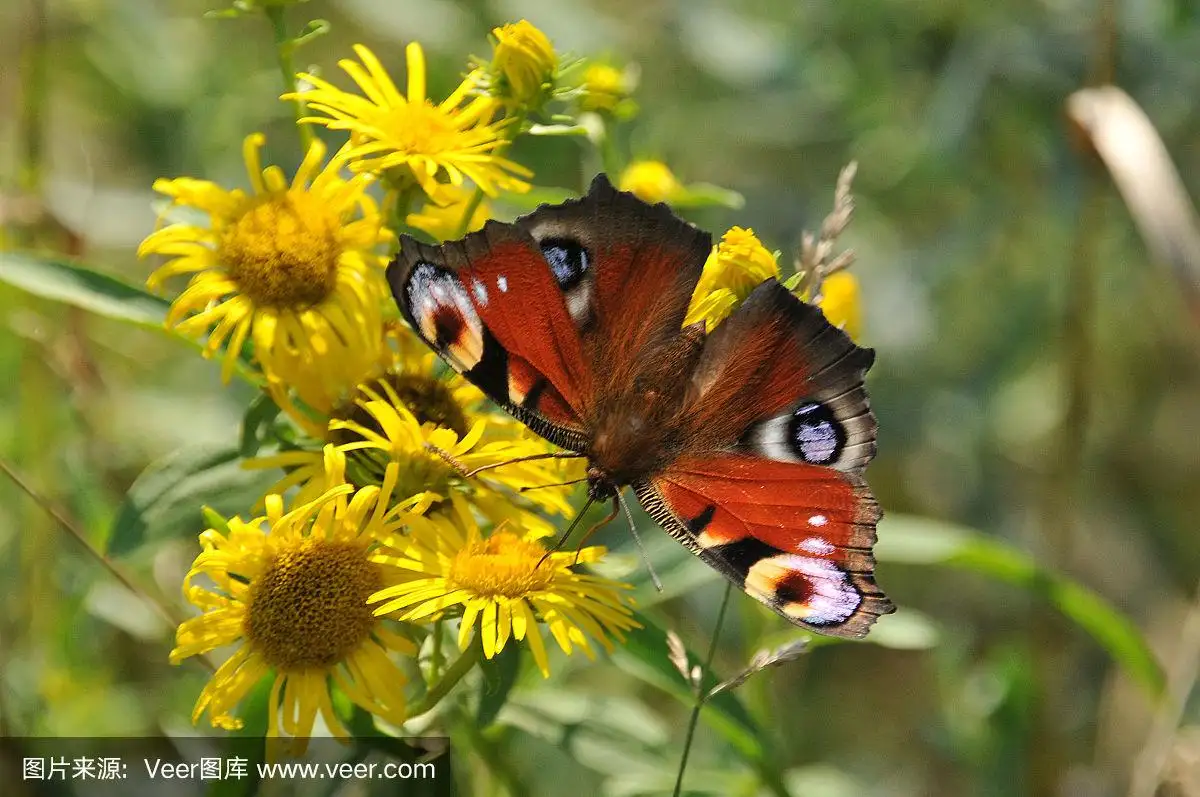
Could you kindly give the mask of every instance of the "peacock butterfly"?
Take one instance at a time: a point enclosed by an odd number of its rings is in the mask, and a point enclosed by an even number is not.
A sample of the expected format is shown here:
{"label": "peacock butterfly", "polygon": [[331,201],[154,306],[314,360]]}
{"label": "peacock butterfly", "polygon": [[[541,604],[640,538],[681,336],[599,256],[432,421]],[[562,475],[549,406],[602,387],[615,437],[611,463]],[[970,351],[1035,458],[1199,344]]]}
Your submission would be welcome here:
{"label": "peacock butterfly", "polygon": [[753,597],[800,627],[834,636],[862,637],[877,617],[895,609],[874,582],[873,543],[880,510],[861,474],[876,451],[876,424],[863,383],[874,356],[773,279],[760,284],[729,317],[706,334],[704,324],[682,325],[711,243],[711,236],[678,218],[663,204],[649,205],[597,176],[583,198],[540,208],[510,224],[493,221],[461,240],[430,247],[406,235],[386,273],[398,306],[414,330],[453,367],[536,433],[588,461],[587,480],[591,500],[614,498],[630,485],[648,513],[672,536]]}

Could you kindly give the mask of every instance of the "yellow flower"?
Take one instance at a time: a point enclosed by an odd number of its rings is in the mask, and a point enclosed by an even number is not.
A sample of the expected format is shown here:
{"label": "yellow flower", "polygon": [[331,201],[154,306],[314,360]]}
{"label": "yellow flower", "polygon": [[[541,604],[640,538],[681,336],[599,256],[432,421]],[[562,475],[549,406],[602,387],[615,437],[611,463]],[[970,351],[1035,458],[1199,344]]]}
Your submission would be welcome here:
{"label": "yellow flower", "polygon": [[494,54],[490,69],[489,92],[508,106],[535,111],[543,105],[553,92],[558,66],[558,58],[550,41],[544,33],[526,20],[493,29],[492,34],[495,39]]}
{"label": "yellow flower", "polygon": [[721,242],[713,248],[704,266],[685,319],[684,326],[704,320],[709,331],[728,316],[736,306],[748,296],[752,290],[768,278],[780,276],[776,255],[766,249],[750,229],[733,227],[723,235]]}
{"label": "yellow flower", "polygon": [[549,553],[533,534],[520,535],[503,526],[483,537],[462,501],[455,501],[455,529],[440,528],[436,534],[421,530],[394,539],[377,553],[374,561],[405,571],[405,578],[371,596],[378,615],[394,615],[403,622],[424,621],[459,606],[462,612],[458,641],[464,650],[477,627],[487,659],[502,651],[510,639],[527,641],[542,675],[549,676],[549,662],[539,625],[543,623],[565,654],[571,654],[577,647],[590,657],[595,656],[589,637],[611,652],[611,636],[623,642],[625,631],[638,627],[623,593],[628,585],[572,570],[573,564],[600,561],[605,551],[600,547]]}
{"label": "yellow flower", "polygon": [[[465,478],[464,472],[533,455],[549,453],[549,444],[503,422],[496,426],[505,432],[488,434],[492,421],[479,418],[464,432],[419,420],[388,382],[381,382],[378,398],[359,401],[356,417],[330,422],[331,432],[342,432],[340,448],[349,454],[353,463],[367,474],[377,473],[389,462],[399,463],[401,483],[407,488],[431,491],[442,499],[462,495],[484,516],[497,523],[509,520],[522,523],[544,535],[553,533],[553,526],[530,510],[530,506],[561,515],[569,514],[568,488],[547,486],[568,480],[562,461],[551,459],[515,462]],[[512,492],[534,487],[520,501]]]}
{"label": "yellow flower", "polygon": [[[463,186],[441,185],[425,204],[419,212],[409,214],[406,220],[407,224],[423,231],[439,241],[443,241],[459,237],[460,226],[468,205],[472,198],[474,191]],[[478,204],[472,215],[465,232],[470,232],[480,229],[491,215],[491,210],[486,201]]]}
{"label": "yellow flower", "polygon": [[156,290],[171,276],[194,273],[186,289],[174,300],[165,322],[187,337],[209,336],[203,352],[209,358],[228,342],[221,374],[227,382],[248,336],[253,340],[254,354],[268,376],[287,378],[315,355],[343,364],[337,373],[323,370],[309,375],[325,394],[354,385],[335,384],[370,355],[371,340],[379,334],[381,302],[387,290],[382,277],[383,260],[374,250],[391,236],[382,226],[376,203],[365,193],[371,178],[363,174],[347,181],[337,176],[345,154],[340,153],[321,169],[325,148],[318,142],[311,147],[289,185],[278,165],[262,168],[258,153],[265,140],[259,133],[246,138],[243,149],[253,193],[224,189],[209,181],[186,178],[157,180],[154,189],[171,197],[173,204],[194,207],[210,216],[207,228],[180,222],[155,231],[142,242],[138,255],[163,254],[172,258],[152,273],[146,284]]}
{"label": "yellow flower", "polygon": [[[441,511],[441,500],[460,495],[493,523],[509,521],[544,535],[552,534],[555,527],[534,510],[541,510],[561,515],[570,513],[569,486],[552,486],[583,477],[581,460],[546,459],[508,464],[465,479],[464,473],[478,467],[550,452],[553,448],[506,414],[496,413],[482,393],[464,379],[439,367],[437,357],[406,328],[393,330],[390,366],[359,387],[354,400],[336,408],[321,436],[349,455],[349,480],[359,486],[378,482],[391,462],[397,466],[401,494],[428,491],[438,498],[434,511]],[[299,449],[245,461],[245,467],[256,469],[282,467],[287,474],[269,490],[279,494],[300,485],[299,501],[314,497],[322,482],[322,457],[319,451]],[[533,488],[526,493],[515,495],[523,488]]]}
{"label": "yellow flower", "polygon": [[626,118],[636,113],[637,108],[631,96],[637,82],[636,71],[631,69],[621,70],[611,65],[603,63],[593,63],[586,68],[583,78],[583,90],[579,100],[579,107],[581,111],[611,114],[622,118]]}
{"label": "yellow flower", "polygon": [[862,327],[862,317],[858,281],[849,271],[842,270],[827,277],[821,282],[819,306],[830,323],[842,329],[854,340],[859,340]]}
{"label": "yellow flower", "polygon": [[[381,487],[354,488],[344,483],[345,456],[330,446],[323,452],[327,491],[284,514],[282,497],[274,494],[266,500],[266,516],[245,522],[233,517],[224,530],[210,529],[199,536],[202,548],[184,582],[184,595],[204,613],[179,625],[172,663],[228,645],[241,645],[213,676],[195,703],[193,723],[207,712],[215,728],[238,729],[242,723],[231,714],[250,689],[265,676],[272,675],[267,734],[278,751],[302,752],[318,712],[332,733],[342,738],[348,734],[333,710],[330,691],[334,687],[360,707],[394,724],[405,721],[404,674],[390,654],[415,655],[416,645],[377,618],[366,602],[369,596],[392,583],[395,571],[373,560],[375,540],[394,536],[403,525],[437,536],[436,525],[418,514],[428,507],[428,496],[418,495],[391,506],[397,469],[390,469]],[[201,576],[211,583],[211,587],[192,583]]]}
{"label": "yellow flower", "polygon": [[299,75],[314,87],[300,94],[285,94],[284,99],[303,99],[309,108],[324,115],[307,117],[301,121],[351,133],[347,155],[353,169],[387,175],[394,185],[404,187],[415,181],[431,198],[438,190],[438,176],[444,174],[452,185],[459,186],[468,178],[492,197],[502,190],[527,191],[528,184],[512,175],[531,176],[531,171],[496,154],[509,140],[505,122],[491,123],[496,103],[489,97],[467,98],[478,80],[469,75],[445,101],[436,105],[426,97],[425,60],[421,46],[411,42],[406,49],[408,77],[407,94],[401,94],[375,55],[363,45],[354,45],[361,63],[347,59],[338,63],[366,96],[346,92],[311,74]]}
{"label": "yellow flower", "polygon": [[640,160],[630,163],[622,172],[618,181],[620,190],[631,192],[648,203],[670,202],[685,190],[665,163],[654,160]]}

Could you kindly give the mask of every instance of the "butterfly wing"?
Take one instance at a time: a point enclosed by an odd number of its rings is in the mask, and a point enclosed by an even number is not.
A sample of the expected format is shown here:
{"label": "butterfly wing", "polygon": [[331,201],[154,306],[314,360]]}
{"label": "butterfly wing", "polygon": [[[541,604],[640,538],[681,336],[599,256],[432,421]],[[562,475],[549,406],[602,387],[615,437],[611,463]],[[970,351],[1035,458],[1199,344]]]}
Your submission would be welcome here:
{"label": "butterfly wing", "polygon": [[388,278],[400,309],[414,330],[452,366],[520,420],[557,445],[576,451],[584,451],[596,406],[641,362],[657,342],[678,336],[691,294],[711,245],[710,237],[674,216],[665,205],[649,206],[627,193],[617,192],[602,174],[583,198],[539,209],[509,225],[493,221],[462,240],[431,247],[402,235],[400,252],[388,269]]}
{"label": "butterfly wing", "polygon": [[802,303],[774,280],[761,284],[731,316],[713,330],[701,354],[681,417],[685,450],[666,469],[633,486],[645,508],[666,530],[748,593],[793,622],[824,634],[861,638],[878,616],[893,611],[892,605],[875,584],[872,552],[880,509],[860,474],[875,452],[876,425],[862,384],[874,352],[855,346],[845,334],[828,323],[818,309]]}

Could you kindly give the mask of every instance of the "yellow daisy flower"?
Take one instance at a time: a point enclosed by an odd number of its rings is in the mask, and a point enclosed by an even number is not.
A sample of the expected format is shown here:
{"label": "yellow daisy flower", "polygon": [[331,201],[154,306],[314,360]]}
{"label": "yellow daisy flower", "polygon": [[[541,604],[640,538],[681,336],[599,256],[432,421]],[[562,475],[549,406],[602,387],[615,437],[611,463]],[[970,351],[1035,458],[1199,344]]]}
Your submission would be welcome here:
{"label": "yellow daisy flower", "polygon": [[538,110],[553,93],[558,65],[558,57],[551,42],[543,32],[525,20],[492,29],[492,35],[495,41],[493,58],[488,73],[487,90],[508,107]]}
{"label": "yellow daisy flower", "polygon": [[620,190],[631,192],[648,203],[669,202],[684,192],[684,188],[667,165],[661,161],[651,160],[641,160],[630,163],[620,174],[618,181]]}
{"label": "yellow daisy flower", "polygon": [[489,659],[501,652],[510,639],[526,641],[543,676],[549,676],[549,660],[539,624],[544,624],[563,652],[569,655],[577,649],[594,658],[593,639],[609,652],[614,648],[609,636],[623,642],[624,632],[638,627],[623,593],[630,586],[571,569],[575,563],[599,562],[605,551],[600,547],[549,553],[535,535],[514,533],[506,525],[483,537],[463,501],[455,500],[455,529],[440,528],[437,534],[416,530],[407,536],[394,538],[376,553],[374,561],[406,572],[406,578],[377,592],[371,599],[377,615],[394,615],[403,622],[419,622],[461,606],[462,614],[459,630],[459,647],[466,649],[473,633],[480,633],[484,655]]}
{"label": "yellow daisy flower", "polygon": [[[566,487],[547,487],[568,480],[562,461],[553,459],[511,462],[520,458],[548,453],[550,445],[523,432],[493,435],[485,440],[491,420],[477,419],[466,432],[422,422],[408,408],[389,383],[381,382],[382,391],[378,398],[360,401],[361,419],[333,420],[329,429],[344,434],[340,448],[349,454],[354,465],[361,469],[366,479],[390,462],[400,463],[402,485],[438,494],[442,499],[462,494],[484,516],[499,524],[506,520],[520,523],[544,536],[553,533],[553,526],[530,510],[530,506],[564,516],[571,511]],[[510,463],[466,478],[465,473],[500,463]],[[518,500],[513,493],[523,488],[535,488]]]}
{"label": "yellow daisy flower", "polygon": [[[360,486],[377,482],[390,461],[398,464],[403,493],[429,490],[443,498],[462,492],[484,515],[496,522],[508,519],[550,535],[554,527],[531,510],[535,508],[559,514],[569,513],[568,487],[547,487],[583,477],[581,460],[547,459],[506,465],[467,479],[462,474],[474,468],[529,455],[549,453],[553,448],[506,414],[498,413],[479,389],[443,366],[438,358],[406,326],[390,325],[386,353],[372,377],[360,384],[353,398],[335,408],[330,417],[319,420],[303,412],[296,418],[304,425],[322,424],[313,435],[350,453],[349,481]],[[299,485],[298,501],[313,498],[323,485],[323,459],[319,450],[299,449],[247,460],[243,466],[254,469],[282,468],[288,473],[268,491],[279,494]],[[512,493],[523,487],[539,487],[518,500]]]}
{"label": "yellow daisy flower", "polygon": [[767,279],[780,276],[776,255],[766,249],[750,229],[733,227],[723,235],[721,242],[713,248],[706,262],[694,293],[684,322],[685,326],[704,320],[709,331],[728,316],[737,305],[746,298],[755,287]]}
{"label": "yellow daisy flower", "polygon": [[284,94],[284,99],[302,99],[310,110],[325,114],[300,120],[351,133],[347,154],[353,170],[386,174],[394,185],[409,185],[413,180],[431,197],[438,190],[438,176],[444,174],[451,184],[459,187],[467,178],[492,197],[502,190],[527,191],[529,185],[517,177],[532,176],[527,169],[496,154],[509,140],[505,122],[492,123],[496,105],[490,97],[468,97],[478,81],[469,75],[445,101],[436,105],[426,97],[425,60],[420,44],[410,43],[406,49],[408,81],[406,94],[402,95],[373,52],[361,44],[353,47],[362,63],[346,59],[338,63],[364,94],[349,93],[314,75],[300,74],[313,88],[300,94]]}
{"label": "yellow daisy flower", "polygon": [[[422,230],[439,242],[459,237],[460,226],[468,205],[472,200],[474,191],[464,186],[447,185],[439,186],[419,212],[409,214],[405,220],[409,226]],[[472,215],[465,232],[480,230],[491,215],[491,209],[485,200],[479,203]]]}
{"label": "yellow daisy flower", "polygon": [[[348,733],[333,710],[330,693],[334,686],[358,706],[392,723],[405,721],[404,673],[391,658],[392,654],[415,655],[417,646],[375,616],[366,602],[369,596],[393,583],[394,569],[383,567],[372,558],[374,540],[394,537],[402,526],[437,535],[437,525],[419,515],[429,506],[429,497],[420,494],[391,505],[398,469],[390,468],[381,487],[354,488],[344,483],[345,456],[328,445],[323,454],[328,488],[322,495],[285,513],[280,495],[268,496],[265,517],[245,522],[233,517],[224,530],[210,529],[199,536],[202,548],[184,582],[184,596],[204,613],[179,625],[172,663],[228,645],[241,646],[217,671],[194,704],[193,723],[207,711],[214,726],[233,730],[242,726],[231,714],[252,687],[267,675],[273,675],[267,735],[277,751],[302,753],[318,713],[333,734],[344,738]],[[213,586],[194,584],[202,576]]]}
{"label": "yellow daisy flower", "polygon": [[842,270],[830,275],[823,280],[820,287],[820,297],[817,303],[830,323],[844,330],[852,339],[859,340],[862,330],[862,315],[858,281],[849,271]]}
{"label": "yellow daisy flower", "polygon": [[158,290],[169,277],[194,273],[187,287],[173,302],[165,322],[187,337],[209,336],[203,353],[210,358],[228,341],[221,376],[227,382],[248,336],[253,342],[255,356],[267,374],[290,379],[315,355],[344,363],[337,372],[326,370],[309,375],[326,394],[348,386],[335,384],[369,354],[371,339],[379,334],[381,303],[386,287],[381,276],[385,260],[374,252],[389,237],[374,202],[365,192],[371,178],[363,174],[346,181],[337,175],[346,155],[339,153],[322,168],[325,146],[314,142],[289,185],[278,166],[261,167],[259,152],[265,137],[257,133],[246,138],[243,151],[253,193],[224,189],[212,182],[187,178],[156,180],[154,189],[169,196],[174,204],[195,208],[209,215],[209,227],[177,222],[154,232],[141,243],[139,255],[163,254],[172,258],[152,273],[146,285]]}

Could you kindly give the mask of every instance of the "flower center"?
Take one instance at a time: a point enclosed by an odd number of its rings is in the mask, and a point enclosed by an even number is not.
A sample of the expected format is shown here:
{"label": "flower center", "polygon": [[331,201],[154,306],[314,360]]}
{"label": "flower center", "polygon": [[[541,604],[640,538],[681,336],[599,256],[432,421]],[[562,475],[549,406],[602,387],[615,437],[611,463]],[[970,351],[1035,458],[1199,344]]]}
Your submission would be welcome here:
{"label": "flower center", "polygon": [[[445,382],[425,375],[389,373],[378,380],[389,386],[399,400],[421,424],[429,423],[453,430],[460,438],[468,432],[468,421],[462,408]],[[432,452],[422,451],[404,459],[400,476],[399,493],[407,494],[428,490],[445,493],[455,472],[449,464]],[[360,486],[380,482],[390,458],[378,450],[368,448],[348,451],[347,476],[350,483]],[[333,418],[350,421],[384,436],[387,434],[380,422],[358,404],[358,399],[369,398],[360,391],[333,412]],[[351,428],[340,428],[329,431],[329,441],[339,446],[361,441],[363,436]],[[376,388],[376,394],[388,397],[388,390]]]}
{"label": "flower center", "polygon": [[383,586],[378,567],[368,560],[365,547],[359,543],[308,538],[291,549],[281,551],[251,587],[244,631],[250,643],[273,668],[285,672],[330,668],[343,660],[368,638],[377,621],[367,603],[368,597]]}
{"label": "flower center", "polygon": [[388,142],[402,153],[435,155],[456,148],[460,133],[446,113],[432,104],[428,99],[419,104],[408,103],[389,109],[384,115],[379,126],[388,132]]}
{"label": "flower center", "polygon": [[[378,380],[391,387],[398,399],[416,418],[420,424],[431,423],[438,427],[452,429],[460,438],[468,432],[468,423],[463,409],[455,399],[450,388],[445,381],[421,374],[405,374],[389,373]],[[378,421],[358,404],[358,400],[366,397],[360,392],[333,414],[338,418],[353,421],[380,434],[384,434],[384,430]],[[334,442],[338,444],[353,442],[362,438],[351,430],[341,429],[334,432]],[[386,398],[387,390],[377,391]]]}
{"label": "flower center", "polygon": [[448,579],[453,589],[464,589],[481,596],[518,598],[549,587],[555,570],[548,564],[537,567],[547,552],[541,545],[524,540],[512,533],[502,531],[467,545],[455,556],[450,565]]}
{"label": "flower center", "polygon": [[336,235],[340,221],[319,198],[304,192],[277,192],[260,196],[225,230],[220,243],[220,258],[239,287],[257,306],[292,309],[306,308],[324,301],[335,288],[339,257],[343,251]]}

